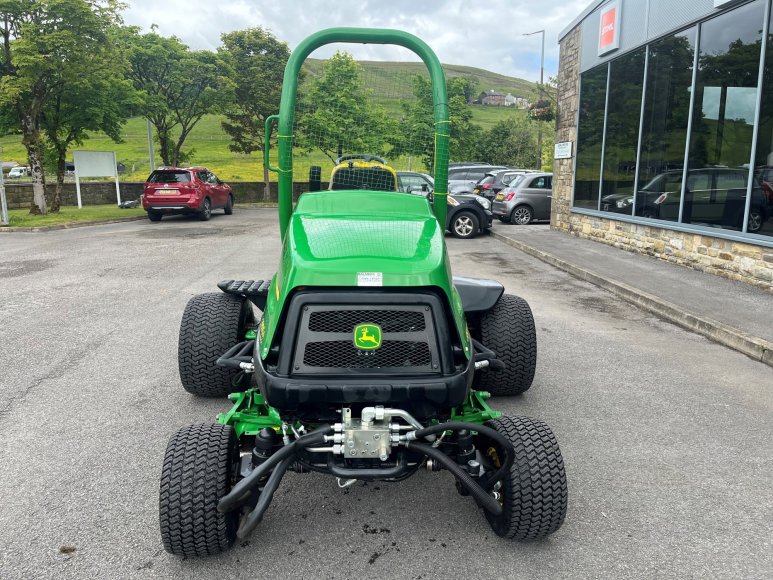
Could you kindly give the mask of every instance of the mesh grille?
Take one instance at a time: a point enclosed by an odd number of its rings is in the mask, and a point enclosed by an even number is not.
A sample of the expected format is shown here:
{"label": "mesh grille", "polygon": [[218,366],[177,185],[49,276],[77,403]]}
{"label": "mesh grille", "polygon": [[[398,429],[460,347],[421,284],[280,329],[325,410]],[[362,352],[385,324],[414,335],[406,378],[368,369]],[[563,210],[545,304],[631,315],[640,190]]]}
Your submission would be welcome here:
{"label": "mesh grille", "polygon": [[328,368],[332,367],[341,368],[384,368],[417,367],[429,366],[431,362],[431,354],[427,343],[404,341],[384,341],[379,349],[372,351],[361,351],[354,346],[352,341],[332,341],[330,342],[313,342],[306,345],[303,362],[305,366]]}
{"label": "mesh grille", "polygon": [[318,311],[311,314],[309,324],[309,330],[313,332],[352,332],[358,324],[367,323],[379,325],[384,333],[425,331],[425,322],[424,313],[417,311],[370,310],[343,310],[341,311]]}

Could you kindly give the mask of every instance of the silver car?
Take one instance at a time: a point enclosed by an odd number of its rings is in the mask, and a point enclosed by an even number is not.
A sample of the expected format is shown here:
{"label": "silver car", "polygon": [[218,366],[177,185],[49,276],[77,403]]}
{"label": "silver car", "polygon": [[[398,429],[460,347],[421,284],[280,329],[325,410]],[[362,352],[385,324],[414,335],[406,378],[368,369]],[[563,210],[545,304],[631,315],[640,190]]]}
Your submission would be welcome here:
{"label": "silver car", "polygon": [[492,205],[492,213],[504,223],[527,224],[535,220],[550,220],[552,196],[552,173],[530,173],[518,177],[506,188],[498,193]]}

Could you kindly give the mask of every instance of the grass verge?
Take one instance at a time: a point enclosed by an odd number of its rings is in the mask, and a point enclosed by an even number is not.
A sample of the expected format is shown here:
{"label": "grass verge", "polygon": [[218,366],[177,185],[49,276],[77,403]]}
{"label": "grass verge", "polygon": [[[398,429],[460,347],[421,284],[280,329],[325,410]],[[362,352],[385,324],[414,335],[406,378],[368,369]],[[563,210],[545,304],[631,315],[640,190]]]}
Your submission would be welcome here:
{"label": "grass verge", "polygon": [[28,209],[15,209],[9,210],[9,227],[36,227],[106,221],[122,218],[143,216],[145,212],[142,208],[122,209],[112,204],[107,205],[85,206],[81,210],[74,206],[61,206],[59,213],[50,213],[46,215],[30,215]]}

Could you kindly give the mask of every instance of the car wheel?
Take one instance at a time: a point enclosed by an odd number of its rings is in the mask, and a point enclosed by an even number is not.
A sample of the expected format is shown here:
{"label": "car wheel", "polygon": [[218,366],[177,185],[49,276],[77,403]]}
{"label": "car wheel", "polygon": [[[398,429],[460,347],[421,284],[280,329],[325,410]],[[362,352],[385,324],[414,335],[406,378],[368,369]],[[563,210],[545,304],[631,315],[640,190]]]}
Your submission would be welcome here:
{"label": "car wheel", "polygon": [[225,215],[232,215],[233,211],[233,196],[229,194],[227,201],[224,211]]}
{"label": "car wheel", "polygon": [[202,208],[199,213],[199,219],[202,221],[208,221],[211,217],[212,208],[211,207],[211,202],[209,198],[205,198],[203,203]]}
{"label": "car wheel", "polygon": [[750,233],[756,233],[760,231],[764,225],[765,217],[762,211],[759,207],[751,207],[748,220],[747,231]]}
{"label": "car wheel", "polygon": [[158,212],[154,211],[148,211],[148,219],[152,222],[157,222],[161,221],[162,218],[162,214]]}
{"label": "car wheel", "polygon": [[515,208],[511,214],[511,222],[520,225],[524,225],[528,224],[532,221],[533,217],[533,213],[530,207],[523,205]]}
{"label": "car wheel", "polygon": [[473,213],[466,211],[459,212],[453,219],[451,230],[454,236],[463,239],[473,238],[479,231],[479,222],[477,217]]}
{"label": "car wheel", "polygon": [[[543,422],[527,417],[513,417],[503,416],[484,424],[505,437],[512,444],[515,454],[515,460],[509,471],[494,488],[503,512],[499,516],[486,512],[486,517],[493,531],[499,536],[509,539],[532,540],[546,537],[560,528],[566,517],[568,498],[568,487],[563,459],[556,439],[551,429]],[[478,443],[487,458],[491,458],[495,468],[503,452],[496,443],[484,439]]]}
{"label": "car wheel", "polygon": [[194,395],[209,397],[224,397],[235,391],[244,390],[243,381],[239,382],[240,370],[215,365],[215,361],[227,351],[244,339],[245,330],[255,327],[255,318],[251,303],[242,296],[220,293],[204,293],[191,298],[185,308],[180,327],[178,346],[178,364],[180,377],[183,388]]}
{"label": "car wheel", "polygon": [[231,547],[235,542],[238,523],[238,511],[223,514],[218,511],[217,506],[221,498],[229,493],[234,483],[239,457],[239,445],[232,426],[199,424],[183,427],[174,434],[167,447],[161,476],[159,502],[159,521],[163,546],[167,552],[182,557],[205,556],[220,553]]}

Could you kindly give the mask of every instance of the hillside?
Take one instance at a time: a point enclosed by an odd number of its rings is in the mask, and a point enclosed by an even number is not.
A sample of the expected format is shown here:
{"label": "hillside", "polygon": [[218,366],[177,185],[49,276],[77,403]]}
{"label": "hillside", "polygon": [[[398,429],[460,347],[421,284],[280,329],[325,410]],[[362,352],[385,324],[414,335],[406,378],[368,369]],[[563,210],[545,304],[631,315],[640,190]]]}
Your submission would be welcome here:
{"label": "hillside", "polygon": [[[411,78],[417,74],[428,76],[426,66],[420,62],[362,61],[358,61],[364,70],[364,77],[378,86],[394,87],[395,96],[412,97],[411,89],[412,85]],[[462,76],[476,77],[479,82],[479,91],[492,89],[505,93],[509,92],[513,94],[530,98],[537,94],[536,83],[474,67],[449,64],[442,64],[447,78]],[[309,58],[304,64],[303,70],[312,78],[321,76],[324,60]]]}
{"label": "hillside", "polygon": [[[228,147],[230,140],[221,127],[222,116],[208,114],[196,126],[186,142],[185,148],[194,150],[190,163],[206,165],[225,180],[242,181],[256,181],[262,179],[263,167],[261,154],[244,155],[231,152]],[[122,132],[122,143],[113,143],[105,134],[93,134],[80,146],[74,149],[116,151],[117,159],[128,168],[123,180],[144,180],[149,172],[146,124],[145,118],[136,117],[127,122]],[[400,111],[400,100],[412,98],[412,77],[416,74],[427,74],[423,63],[362,61],[366,84],[374,87],[374,97],[379,100],[391,111]],[[491,89],[531,97],[536,91],[536,85],[527,81],[472,67],[443,65],[448,76],[474,76],[478,78],[480,91]],[[474,122],[487,130],[502,119],[515,115],[524,115],[526,111],[505,107],[487,107],[476,105],[472,107]],[[19,134],[0,136],[0,160],[26,164],[26,155]],[[329,161],[320,153],[311,153],[298,159],[295,165],[300,174],[305,174],[309,164],[329,165]],[[309,59],[306,64],[307,79],[321,74],[323,60]],[[162,162],[156,153],[156,165]]]}

